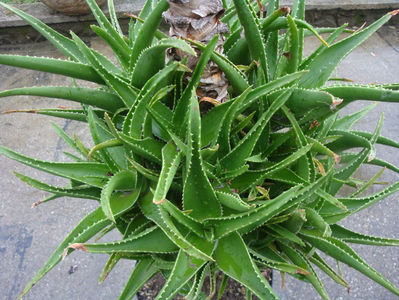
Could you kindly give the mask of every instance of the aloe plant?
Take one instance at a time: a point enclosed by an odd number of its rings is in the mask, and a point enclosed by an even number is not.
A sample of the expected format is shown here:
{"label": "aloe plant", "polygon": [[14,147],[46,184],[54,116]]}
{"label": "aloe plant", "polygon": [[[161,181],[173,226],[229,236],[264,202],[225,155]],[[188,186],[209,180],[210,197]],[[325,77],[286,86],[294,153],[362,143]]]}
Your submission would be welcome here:
{"label": "aloe plant", "polygon": [[[89,149],[86,142],[72,138],[59,128],[54,129],[76,153],[70,154],[71,162],[64,163],[36,160],[1,146],[0,153],[25,165],[71,180],[68,187],[55,187],[24,174],[16,174],[18,178],[35,188],[49,192],[48,201],[65,196],[96,200],[99,207],[86,216],[58,247],[21,293],[20,299],[47,273],[74,250],[110,255],[103,274],[108,273],[126,258],[138,262],[119,299],[131,299],[141,286],[159,272],[167,280],[156,299],[172,299],[178,292],[188,299],[204,299],[223,294],[224,283],[218,292],[214,283],[216,272],[221,272],[226,279],[236,280],[246,287],[248,297],[255,295],[261,299],[278,299],[262,273],[263,269],[270,268],[311,284],[323,299],[329,299],[314,265],[339,284],[348,287],[346,280],[319,255],[323,253],[357,270],[398,296],[399,290],[357,255],[348,243],[384,246],[399,246],[399,240],[365,235],[344,228],[338,222],[396,192],[399,188],[398,182],[374,194],[358,196],[377,181],[379,173],[361,184],[358,191],[348,196],[338,196],[342,186],[360,185],[352,176],[364,164],[373,164],[398,172],[398,168],[375,157],[375,144],[382,144],[399,148],[398,143],[380,135],[383,119],[382,115],[373,133],[355,131],[351,127],[368,112],[368,108],[348,116],[338,117],[338,110],[357,99],[399,103],[398,85],[327,84],[339,62],[399,11],[388,13],[369,26],[339,39],[346,28],[326,29],[314,28],[304,20],[305,0],[295,0],[292,12],[277,1],[223,1],[225,12],[217,22],[223,22],[230,31],[222,36],[214,35],[207,43],[187,37],[170,37],[157,29],[170,5],[166,0],[148,0],[140,15],[131,20],[127,36],[121,32],[111,0],[109,2],[110,20],[105,16],[93,0],[86,0],[100,26],[92,26],[93,31],[112,48],[117,64],[89,47],[72,32],[70,38],[61,35],[46,25],[12,6],[1,4],[28,22],[66,56],[66,60],[0,54],[0,63],[62,75],[95,83],[97,88],[73,86],[19,88],[0,92],[0,96],[29,95],[67,99],[81,104],[82,109],[35,109],[35,113],[80,121],[88,126],[95,146]],[[228,83],[225,96],[215,99],[209,94],[197,95],[201,83],[212,77],[206,71],[210,64],[216,66]],[[320,47],[307,57],[302,56],[305,35],[315,35],[320,41]],[[100,236],[112,230],[120,231],[122,239],[109,243],[86,243],[94,236]],[[202,286],[207,275],[212,283],[210,295],[205,295]],[[165,60],[166,50],[171,48],[180,55]],[[325,41],[319,33],[330,33]],[[268,2],[267,12],[262,7],[262,2]],[[215,49],[223,39],[222,49]],[[205,109],[200,103],[208,103]],[[188,65],[194,58],[196,63]]]}

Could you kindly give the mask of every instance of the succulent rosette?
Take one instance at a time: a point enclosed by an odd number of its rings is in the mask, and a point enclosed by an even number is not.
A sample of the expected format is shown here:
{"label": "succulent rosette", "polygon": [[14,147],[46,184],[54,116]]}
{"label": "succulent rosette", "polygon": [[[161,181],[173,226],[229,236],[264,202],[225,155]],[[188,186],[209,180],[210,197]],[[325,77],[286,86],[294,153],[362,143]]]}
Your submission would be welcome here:
{"label": "succulent rosette", "polygon": [[[1,146],[0,153],[29,166],[70,180],[70,186],[56,187],[23,174],[16,174],[19,179],[36,188],[50,193],[47,201],[65,196],[96,200],[99,207],[84,218],[59,246],[22,292],[21,297],[59,262],[74,250],[110,254],[102,274],[108,274],[116,264],[126,259],[138,261],[119,299],[131,299],[144,284],[160,271],[167,281],[155,299],[172,299],[178,292],[188,299],[204,299],[217,293],[220,298],[228,278],[240,282],[247,290],[247,296],[255,295],[261,299],[278,299],[261,271],[270,268],[311,284],[323,299],[329,299],[314,265],[342,286],[349,287],[342,275],[331,267],[319,254],[323,253],[357,270],[399,296],[399,290],[355,253],[348,243],[388,246],[399,246],[399,240],[364,235],[347,229],[337,223],[397,191],[399,183],[395,183],[374,194],[358,196],[378,179],[379,173],[360,185],[359,192],[343,197],[338,194],[344,185],[354,186],[353,174],[364,164],[378,165],[397,172],[396,167],[375,157],[375,143],[399,148],[398,143],[380,135],[383,120],[382,115],[373,133],[352,130],[352,125],[364,116],[371,107],[340,118],[337,111],[356,100],[399,102],[398,85],[331,84],[332,74],[343,58],[387,22],[399,11],[386,14],[374,23],[358,31],[347,30],[346,25],[336,28],[314,28],[305,21],[305,0],[295,0],[292,10],[279,6],[279,1],[210,1],[212,5],[204,6],[202,1],[147,1],[139,16],[131,19],[128,35],[123,34],[119,26],[112,0],[108,1],[110,19],[106,17],[93,0],[86,0],[99,25],[91,25],[92,30],[111,47],[115,59],[108,58],[88,46],[75,34],[65,37],[31,16],[7,4],[0,4],[27,21],[65,55],[65,59],[0,54],[1,64],[48,72],[95,83],[97,87],[64,86],[19,88],[0,92],[0,96],[29,95],[67,99],[81,104],[81,109],[35,109],[35,113],[79,121],[89,128],[95,146],[89,149],[86,142],[68,136],[60,127],[54,129],[74,151],[69,162],[39,161]],[[111,230],[120,231],[122,239],[109,243],[86,242]],[[304,38],[314,34],[320,41],[320,46],[306,58],[303,54]],[[171,26],[171,37],[158,29],[164,17]],[[204,294],[202,287],[206,277],[212,282],[210,295]],[[220,290],[216,292],[215,277],[219,271],[224,277]]]}

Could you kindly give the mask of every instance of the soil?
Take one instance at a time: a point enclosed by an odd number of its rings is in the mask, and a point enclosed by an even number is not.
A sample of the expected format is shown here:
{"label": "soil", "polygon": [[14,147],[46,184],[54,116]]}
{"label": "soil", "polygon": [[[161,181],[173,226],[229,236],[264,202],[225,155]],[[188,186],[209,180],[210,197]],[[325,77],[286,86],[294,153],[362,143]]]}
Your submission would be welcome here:
{"label": "soil", "polygon": [[[139,300],[150,300],[155,299],[156,296],[161,289],[165,282],[165,280],[159,272],[148,282],[141,288],[137,294]],[[221,300],[246,300],[245,293],[245,288],[241,284],[231,279],[228,282],[228,283],[224,293],[221,298]],[[271,270],[267,269],[262,273],[269,282],[270,284],[272,281],[272,274]],[[206,278],[204,283],[203,290],[207,296],[209,294],[209,278]],[[218,272],[217,277],[217,290],[218,291],[222,278],[222,274]],[[181,300],[186,299],[182,296],[178,295],[174,297],[174,300]],[[211,299],[216,300],[217,296],[217,292]],[[251,298],[254,300],[259,300],[255,295]]]}

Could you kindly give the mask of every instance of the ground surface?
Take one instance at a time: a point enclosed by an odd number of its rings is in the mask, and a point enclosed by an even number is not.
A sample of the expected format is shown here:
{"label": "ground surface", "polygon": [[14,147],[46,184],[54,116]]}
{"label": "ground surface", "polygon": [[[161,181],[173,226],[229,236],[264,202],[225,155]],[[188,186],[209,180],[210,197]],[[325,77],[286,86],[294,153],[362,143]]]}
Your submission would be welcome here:
{"label": "ground surface", "polygon": [[[55,185],[61,185],[63,181],[26,167],[0,156],[0,299],[15,299],[24,286],[57,246],[82,217],[96,206],[92,201],[75,199],[61,199],[30,209],[32,203],[45,197],[44,193],[36,191],[21,182],[10,173],[14,170],[43,180]],[[116,299],[128,278],[133,266],[131,261],[118,265],[101,286],[97,284],[98,277],[107,259],[105,256],[75,252],[57,266],[31,290],[26,299],[36,300],[103,299]],[[68,149],[65,144],[57,138],[49,122],[53,121],[70,133],[74,133],[84,139],[87,134],[81,123],[26,114],[10,114],[0,116],[0,144],[40,159],[60,161],[66,160],[62,152]],[[399,42],[398,29],[386,27],[380,34],[374,35],[369,41],[343,61],[336,76],[351,78],[360,83],[373,82],[399,82]],[[393,196],[348,220],[344,224],[352,229],[365,233],[399,238],[399,209],[398,196]],[[351,286],[351,294],[330,280],[326,281],[326,287],[332,299],[397,299],[391,293],[357,272],[343,266],[344,276]],[[36,85],[60,85],[71,84],[62,77],[8,67],[0,66],[0,90],[16,87]],[[399,286],[399,250],[395,248],[384,248],[355,246],[356,251],[368,262],[397,286]],[[381,104],[357,127],[369,131],[373,130],[380,113],[384,111],[386,121],[382,131],[383,135],[399,141],[399,105],[391,104]],[[287,278],[284,289],[280,289],[281,281],[275,272],[273,287],[282,299],[318,299],[317,295],[309,285]],[[34,97],[16,97],[0,99],[0,111],[24,108],[52,107],[72,105],[63,101]],[[12,53],[47,56],[59,56],[47,42],[9,47],[1,45],[0,53]],[[377,156],[399,165],[398,151],[388,148],[377,147]],[[378,170],[374,168],[363,168],[358,175],[363,178],[369,177]],[[399,179],[398,175],[386,171],[382,180],[393,182]],[[347,108],[347,111],[354,111],[367,104],[358,102]],[[93,46],[104,51],[104,46],[97,40],[90,40]],[[318,45],[316,41],[310,40],[309,44],[313,47]],[[73,274],[69,273],[71,267],[78,267]],[[118,239],[117,234],[107,239]]]}

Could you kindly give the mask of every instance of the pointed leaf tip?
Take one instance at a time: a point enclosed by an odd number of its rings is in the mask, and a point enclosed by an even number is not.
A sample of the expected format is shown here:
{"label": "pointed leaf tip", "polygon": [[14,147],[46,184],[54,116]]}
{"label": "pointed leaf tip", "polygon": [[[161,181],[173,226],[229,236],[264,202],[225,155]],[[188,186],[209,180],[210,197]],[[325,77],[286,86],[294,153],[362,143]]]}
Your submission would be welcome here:
{"label": "pointed leaf tip", "polygon": [[294,273],[299,274],[306,275],[310,275],[311,273],[304,269],[299,269]]}
{"label": "pointed leaf tip", "polygon": [[159,201],[155,201],[157,200],[153,199],[153,203],[157,205],[161,204],[166,201],[166,198],[163,198]]}
{"label": "pointed leaf tip", "polygon": [[334,98],[333,101],[333,106],[335,107],[339,105],[343,102],[343,99],[339,98]]}
{"label": "pointed leaf tip", "polygon": [[76,243],[72,244],[65,249],[62,256],[62,260],[64,260],[68,253],[69,248],[70,249],[79,250],[87,252],[88,251],[86,247],[83,243]]}
{"label": "pointed leaf tip", "polygon": [[392,16],[396,16],[395,15],[399,14],[399,9],[395,10],[388,13]]}
{"label": "pointed leaf tip", "polygon": [[31,206],[31,208],[34,208],[39,205],[44,201],[42,200],[38,200],[40,201],[34,202]]}
{"label": "pointed leaf tip", "polygon": [[31,113],[35,113],[36,115],[37,111],[35,110],[7,110],[9,111],[4,111],[0,113],[3,114],[8,114],[20,112]]}
{"label": "pointed leaf tip", "polygon": [[291,8],[287,6],[284,6],[280,8],[280,11],[285,14],[290,14],[291,12]]}

